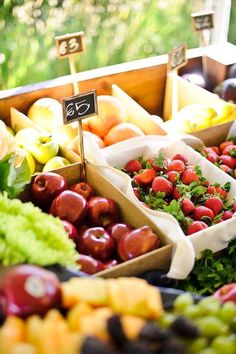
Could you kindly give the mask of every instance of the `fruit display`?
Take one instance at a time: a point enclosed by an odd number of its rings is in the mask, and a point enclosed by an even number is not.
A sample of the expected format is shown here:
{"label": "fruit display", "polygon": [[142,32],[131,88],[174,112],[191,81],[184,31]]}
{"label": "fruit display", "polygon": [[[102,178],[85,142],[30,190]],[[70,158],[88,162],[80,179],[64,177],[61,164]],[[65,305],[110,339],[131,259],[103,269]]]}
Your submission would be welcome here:
{"label": "fruit display", "polygon": [[210,146],[208,147],[204,146],[198,149],[201,155],[218,167],[223,171],[229,175],[234,178],[236,178],[236,151],[235,153],[236,147],[235,143],[236,141],[236,137],[234,136],[233,136],[223,142],[218,146]]}
{"label": "fruit display", "polygon": [[[220,354],[223,350],[228,354],[234,354],[236,349],[235,321],[236,315],[236,304],[231,301],[223,302],[217,293],[213,296],[201,300],[196,304],[193,297],[188,293],[181,294],[174,300],[172,308],[164,312],[159,289],[149,285],[143,280],[135,278],[104,279],[80,278],[73,278],[66,282],[60,284],[55,275],[45,270],[32,266],[19,266],[4,272],[0,280],[0,286],[3,290],[1,299],[2,313],[3,317],[0,329],[0,349],[2,354],[27,353],[47,354],[49,349],[51,354],[91,354],[95,353],[104,354],[119,354],[138,353],[153,354],[160,353],[203,354],[207,353]],[[44,313],[44,317],[39,316]]]}
{"label": "fruit display", "polygon": [[218,183],[210,183],[204,176],[201,169],[198,165],[194,166],[188,162],[187,156],[180,154],[172,155],[172,159],[168,158],[162,153],[160,153],[146,160],[141,157],[127,162],[122,170],[127,173],[131,178],[134,194],[143,204],[149,208],[159,211],[167,212],[176,218],[185,234],[190,235],[222,222],[232,217],[234,213],[233,204],[228,201],[227,196],[230,189],[230,182],[221,187]]}
{"label": "fruit display", "polygon": [[36,176],[31,185],[30,190],[33,202],[47,212],[60,219],[70,239],[73,241],[80,256],[78,263],[81,267],[81,271],[90,274],[106,269],[154,250],[160,247],[161,243],[157,234],[153,231],[151,227],[146,225],[136,228],[126,223],[122,222],[120,215],[120,209],[118,203],[111,198],[107,198],[96,195],[91,184],[84,182],[79,182],[69,185],[64,177],[58,174],[50,172],[42,172]]}

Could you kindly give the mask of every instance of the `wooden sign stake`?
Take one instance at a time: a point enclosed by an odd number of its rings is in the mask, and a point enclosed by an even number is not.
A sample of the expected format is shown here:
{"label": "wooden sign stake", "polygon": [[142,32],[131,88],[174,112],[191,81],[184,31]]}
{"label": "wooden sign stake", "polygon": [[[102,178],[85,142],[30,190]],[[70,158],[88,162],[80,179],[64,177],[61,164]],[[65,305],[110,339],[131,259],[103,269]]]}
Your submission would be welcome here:
{"label": "wooden sign stake", "polygon": [[[76,72],[77,74],[75,59],[75,55],[85,52],[85,48],[84,33],[82,32],[76,32],[78,33],[69,34],[55,37],[57,50],[57,54],[59,59],[64,59],[62,58],[68,57],[69,61],[70,72],[73,77],[73,87],[74,95],[79,95],[79,81],[75,77]],[[84,152],[83,136],[82,125],[82,120],[79,118],[78,123],[79,148],[81,162],[81,178],[86,182],[86,170]]]}
{"label": "wooden sign stake", "polygon": [[[205,47],[209,45],[210,34],[210,30],[215,27],[214,26],[214,11],[207,11],[205,12],[191,13],[193,27],[194,31],[198,32],[199,34],[199,43],[201,48]],[[207,58],[205,54],[202,57],[202,65],[203,75],[205,79],[207,81],[208,65]]]}
{"label": "wooden sign stake", "polygon": [[187,64],[187,46],[185,45],[180,45],[180,46],[173,49],[168,55],[168,71],[171,72],[172,76],[172,109],[171,113],[172,117],[178,112],[178,69]]}

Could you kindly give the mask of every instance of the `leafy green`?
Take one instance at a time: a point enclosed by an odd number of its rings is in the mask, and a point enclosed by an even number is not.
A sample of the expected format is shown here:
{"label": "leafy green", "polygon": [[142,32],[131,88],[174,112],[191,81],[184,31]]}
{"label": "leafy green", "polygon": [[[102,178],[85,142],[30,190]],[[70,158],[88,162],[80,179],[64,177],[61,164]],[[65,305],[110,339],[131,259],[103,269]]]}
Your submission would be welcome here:
{"label": "leafy green", "polygon": [[155,165],[161,168],[165,167],[164,166],[165,157],[163,153],[159,153],[159,155],[155,157],[154,156],[154,161]]}
{"label": "leafy green", "polygon": [[170,203],[169,205],[163,205],[163,210],[168,213],[175,217],[179,222],[180,222],[184,221],[185,217],[178,202],[177,201],[173,199]]}
{"label": "leafy green", "polygon": [[78,256],[75,250],[75,245],[68,237],[60,220],[50,215],[44,213],[38,208],[31,203],[23,203],[19,200],[15,199],[9,199],[6,194],[0,196],[0,263],[5,266],[23,263],[30,263],[43,266],[57,263],[66,266],[76,266],[76,260]]}
{"label": "leafy green", "polygon": [[16,154],[12,154],[7,156],[2,160],[0,162],[0,192],[6,191],[10,198],[14,198],[18,196],[20,192],[24,189],[25,185],[29,183],[31,179],[31,175],[30,170],[28,163],[25,158],[19,167],[15,167]]}
{"label": "leafy green", "polygon": [[190,274],[185,280],[178,282],[178,288],[197,293],[204,295],[210,295],[214,293],[218,288],[224,285],[229,283],[236,282],[236,239],[230,242],[229,246],[218,254],[214,254],[211,250],[205,250],[202,255],[202,258],[196,261],[194,268]]}

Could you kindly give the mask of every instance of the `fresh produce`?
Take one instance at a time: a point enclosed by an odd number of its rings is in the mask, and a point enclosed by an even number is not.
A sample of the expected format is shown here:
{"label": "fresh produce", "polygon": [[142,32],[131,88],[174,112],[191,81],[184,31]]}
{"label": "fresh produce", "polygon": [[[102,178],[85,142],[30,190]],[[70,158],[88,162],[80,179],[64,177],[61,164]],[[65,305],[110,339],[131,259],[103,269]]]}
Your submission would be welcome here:
{"label": "fresh produce", "polygon": [[126,122],[127,123],[122,123],[118,124],[111,129],[109,131],[105,137],[104,138],[104,142],[106,146],[108,146],[121,141],[131,138],[144,135],[143,131],[138,127],[132,123]]}
{"label": "fresh produce", "polygon": [[54,157],[53,157],[47,161],[43,168],[43,171],[51,171],[56,169],[65,167],[66,166],[71,164],[71,162],[67,159],[60,156],[56,156]]}
{"label": "fresh produce", "polygon": [[[94,189],[88,182],[78,182],[68,186],[66,180],[61,176],[55,173],[49,172],[42,172],[31,183],[30,190],[35,202],[44,210],[61,219],[61,222],[68,236],[74,243],[78,252],[82,254],[82,258],[77,263],[81,265],[81,271],[90,273],[114,266],[121,261],[131,259],[160,247],[160,239],[149,226],[145,226],[134,229],[132,226],[121,222],[119,206],[113,199],[100,196],[94,196]],[[121,246],[122,251],[119,251],[119,242]]]}
{"label": "fresh produce", "polygon": [[0,195],[0,232],[1,236],[0,241],[0,263],[5,266],[23,263],[30,263],[43,266],[57,263],[66,266],[76,267],[76,261],[78,257],[74,244],[68,237],[61,222],[51,216],[44,213],[38,208],[31,203],[23,203],[19,200],[15,199],[11,200],[5,195]]}
{"label": "fresh produce", "polygon": [[[186,235],[190,235],[216,224],[233,216],[233,205],[230,205],[227,199],[227,194],[230,189],[230,183],[227,183],[222,187],[217,183],[211,185],[203,175],[199,166],[193,166],[187,162],[187,157],[178,154],[170,160],[161,153],[145,162],[141,156],[138,159],[129,161],[122,170],[130,175],[135,196],[145,205],[152,209],[169,213],[176,218]],[[230,211],[232,214],[225,216]]]}
{"label": "fresh produce", "polygon": [[234,240],[229,243],[228,247],[220,252],[220,254],[215,254],[210,250],[205,250],[202,255],[201,259],[197,260],[196,261],[193,269],[189,276],[183,281],[179,281],[177,286],[181,289],[194,293],[198,293],[204,295],[212,295],[217,289],[226,284],[235,283],[236,281],[236,240]]}
{"label": "fresh produce", "polygon": [[[223,303],[230,301],[236,303],[236,283],[233,283],[225,285],[216,291],[213,296],[218,299]],[[235,309],[235,316],[236,314],[236,307]]]}
{"label": "fresh produce", "polygon": [[222,170],[226,173],[230,175],[231,177],[236,178],[236,137],[232,136],[226,141],[220,144],[220,146],[205,147],[205,146],[202,147],[197,150],[203,156]]}
{"label": "fresh produce", "polygon": [[234,103],[236,103],[236,78],[231,78],[227,79],[222,82],[214,88],[214,93],[218,94],[220,97],[226,101],[230,101]]}
{"label": "fresh produce", "polygon": [[185,73],[181,75],[182,78],[190,82],[203,88],[206,88],[206,81],[202,74],[197,72],[192,72],[188,73]]}
{"label": "fresh produce", "polygon": [[236,64],[233,64],[230,68],[228,72],[227,78],[236,78]]}
{"label": "fresh produce", "polygon": [[30,315],[37,314],[43,315],[50,309],[53,307],[59,307],[61,300],[61,293],[60,284],[56,276],[51,272],[49,272],[41,268],[30,265],[21,265],[16,267],[6,268],[6,270],[2,270],[0,281],[1,302],[1,308],[5,316],[14,315],[12,316],[26,317]]}

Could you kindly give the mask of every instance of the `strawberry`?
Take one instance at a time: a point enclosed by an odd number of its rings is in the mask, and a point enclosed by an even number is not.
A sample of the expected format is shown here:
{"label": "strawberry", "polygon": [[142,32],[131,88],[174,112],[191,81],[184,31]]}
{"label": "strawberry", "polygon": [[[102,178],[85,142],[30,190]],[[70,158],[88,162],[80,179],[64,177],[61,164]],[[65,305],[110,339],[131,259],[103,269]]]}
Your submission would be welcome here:
{"label": "strawberry", "polygon": [[176,159],[176,160],[171,161],[167,169],[167,172],[174,171],[176,171],[182,173],[185,169],[185,165],[183,161],[179,160]]}
{"label": "strawberry", "polygon": [[208,186],[207,189],[207,194],[208,192],[211,196],[212,195],[216,194],[216,187],[212,186]]}
{"label": "strawberry", "polygon": [[138,185],[143,186],[143,185],[140,180],[138,173],[137,175],[133,176],[133,180],[136,182],[136,186],[138,183]]}
{"label": "strawberry", "polygon": [[174,186],[173,194],[173,198],[177,200],[182,197],[181,196],[181,195],[177,186],[175,188]]}
{"label": "strawberry", "polygon": [[177,179],[180,175],[177,171],[171,171],[167,173],[168,179],[173,185],[175,183]]}
{"label": "strawberry", "polygon": [[224,212],[222,216],[223,221],[224,220],[227,220],[231,218],[232,218],[232,217],[234,213],[231,211],[228,210]]}
{"label": "strawberry", "polygon": [[169,162],[168,158],[165,157],[161,155],[160,157],[160,155],[155,158],[152,158],[148,159],[148,161],[151,165],[154,170],[160,172],[162,171],[166,171],[168,166]]}
{"label": "strawberry", "polygon": [[171,195],[173,191],[173,186],[171,182],[165,178],[163,177],[158,176],[153,179],[152,185],[152,189],[155,194],[156,194],[159,192],[164,192],[166,195],[167,196]]}
{"label": "strawberry", "polygon": [[175,154],[173,158],[172,156],[172,161],[175,160],[181,160],[185,165],[188,161],[188,160],[184,155],[180,154],[176,154],[176,156]]}
{"label": "strawberry", "polygon": [[191,169],[192,168],[188,168],[182,173],[181,178],[181,180],[183,183],[188,185],[194,181],[198,181],[199,179],[199,177],[195,170]]}
{"label": "strawberry", "polygon": [[208,217],[212,220],[214,218],[214,214],[212,210],[207,207],[203,206],[200,206],[196,207],[193,213],[193,216],[194,220],[200,220],[204,217]]}
{"label": "strawberry", "polygon": [[138,172],[142,169],[142,165],[140,161],[136,160],[132,160],[130,161],[125,165],[124,169],[126,169],[128,173]]}
{"label": "strawberry", "polygon": [[210,153],[206,156],[206,160],[207,158],[210,162],[215,163],[218,161],[218,155],[217,155],[214,153]]}
{"label": "strawberry", "polygon": [[223,204],[222,200],[218,197],[211,197],[204,202],[204,206],[212,210],[213,211],[215,216],[219,214],[222,210],[223,208]]}
{"label": "strawberry", "polygon": [[236,201],[234,201],[233,204],[233,210],[236,211]]}
{"label": "strawberry", "polygon": [[208,186],[207,189],[207,193],[212,194],[210,195],[219,194],[224,198],[226,198],[227,194],[227,192],[223,189],[221,187],[217,187],[210,185],[212,186]]}
{"label": "strawberry", "polygon": [[232,169],[234,169],[236,166],[236,158],[232,157],[228,155],[222,155],[218,158],[220,159],[222,163],[226,165]]}
{"label": "strawberry", "polygon": [[231,141],[226,141],[220,144],[220,151],[223,152],[226,147],[233,144],[233,142]]}
{"label": "strawberry", "polygon": [[223,164],[219,166],[221,170],[222,170],[226,173],[228,173],[233,170],[229,168],[231,167],[229,167]]}
{"label": "strawberry", "polygon": [[147,204],[145,202],[141,202],[142,205],[150,209],[152,208]]}
{"label": "strawberry", "polygon": [[138,174],[139,178],[139,182],[142,184],[147,184],[151,183],[156,175],[156,171],[152,168],[148,169],[145,169],[143,170]]}
{"label": "strawberry", "polygon": [[185,216],[189,215],[190,214],[194,211],[195,207],[192,201],[188,198],[184,198],[181,203],[181,208]]}
{"label": "strawberry", "polygon": [[202,150],[206,155],[211,154],[215,154],[216,156],[216,152],[210,147],[203,147]]}
{"label": "strawberry", "polygon": [[192,234],[203,230],[209,227],[208,226],[208,225],[202,221],[194,221],[193,223],[188,226],[187,231],[187,235],[191,235]]}
{"label": "strawberry", "polygon": [[139,200],[140,197],[140,192],[138,188],[134,187],[133,190],[133,191],[135,195]]}
{"label": "strawberry", "polygon": [[[234,151],[236,150],[236,145],[232,144],[227,146],[226,146],[224,150],[222,151],[222,155],[227,155],[232,156],[233,156],[234,153],[233,152]],[[232,155],[231,155],[231,151],[232,151]]]}
{"label": "strawberry", "polygon": [[212,146],[211,148],[218,156],[220,154],[220,150],[219,147],[215,146]]}

